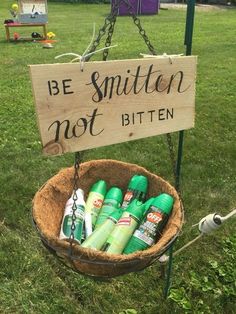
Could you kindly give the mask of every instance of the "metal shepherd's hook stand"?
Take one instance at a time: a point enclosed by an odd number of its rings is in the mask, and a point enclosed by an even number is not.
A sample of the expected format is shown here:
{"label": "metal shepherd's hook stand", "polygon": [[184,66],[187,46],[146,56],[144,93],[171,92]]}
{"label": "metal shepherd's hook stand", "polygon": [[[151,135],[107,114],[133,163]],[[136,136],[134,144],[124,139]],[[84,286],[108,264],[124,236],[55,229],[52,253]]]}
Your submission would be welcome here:
{"label": "metal shepherd's hook stand", "polygon": [[[195,0],[188,0],[187,3],[186,23],[185,28],[185,36],[184,43],[186,47],[186,54],[187,56],[191,55],[192,51],[192,40],[194,23],[195,5]],[[183,148],[184,135],[184,131],[183,130],[179,132],[179,137],[178,148],[176,165],[175,170],[175,185],[176,191],[180,193],[180,179],[181,167]],[[166,285],[164,289],[164,297],[167,298],[171,284],[171,277],[173,258],[174,254],[173,253],[173,248],[174,242],[169,249],[168,266],[166,277]]]}

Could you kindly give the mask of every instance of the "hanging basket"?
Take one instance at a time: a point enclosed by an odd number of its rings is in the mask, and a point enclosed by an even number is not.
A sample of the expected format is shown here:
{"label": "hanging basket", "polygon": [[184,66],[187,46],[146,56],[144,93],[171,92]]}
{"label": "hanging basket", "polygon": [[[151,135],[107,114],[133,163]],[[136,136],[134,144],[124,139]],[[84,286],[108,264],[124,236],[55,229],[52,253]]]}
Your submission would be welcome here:
{"label": "hanging basket", "polygon": [[145,251],[141,251],[127,255],[122,255],[110,254],[85,248],[75,244],[71,245],[69,242],[58,239],[66,202],[72,194],[73,187],[74,167],[64,169],[47,181],[36,194],[33,200],[33,208],[32,212],[34,221],[38,232],[44,245],[52,252],[62,259],[65,263],[78,272],[92,276],[101,277],[113,277],[136,271],[142,270],[151,264],[167,250],[178,235],[183,223],[183,213],[180,199],[175,189],[166,181],[143,168],[134,164],[126,163],[113,160],[94,160],[80,164],[78,187],[83,189],[86,197],[92,184],[98,180],[102,179],[106,181],[109,189],[112,186],[119,186],[125,193],[130,179],[134,174],[141,174],[147,176],[149,183],[148,193],[147,198],[152,197],[164,192],[173,196],[175,200],[173,210],[160,240],[153,246]]}

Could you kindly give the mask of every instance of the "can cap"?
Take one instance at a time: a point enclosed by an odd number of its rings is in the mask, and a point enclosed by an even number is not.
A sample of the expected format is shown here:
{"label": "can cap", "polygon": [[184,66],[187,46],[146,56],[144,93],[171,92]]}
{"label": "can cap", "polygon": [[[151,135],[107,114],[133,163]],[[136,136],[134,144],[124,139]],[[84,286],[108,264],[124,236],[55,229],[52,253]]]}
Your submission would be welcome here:
{"label": "can cap", "polygon": [[133,215],[133,216],[139,220],[141,220],[144,214],[145,210],[145,204],[136,199],[134,199],[127,208],[126,211],[127,212],[128,212]]}
{"label": "can cap", "polygon": [[166,193],[163,193],[161,194],[155,198],[151,204],[152,205],[158,208],[166,214],[169,215],[172,209],[174,201],[174,198],[170,195]]}
{"label": "can cap", "polygon": [[101,194],[105,196],[107,187],[106,182],[104,180],[100,180],[98,181],[92,185],[91,190],[90,188],[90,192],[96,192]]}
{"label": "can cap", "polygon": [[107,199],[111,199],[116,201],[120,204],[121,203],[123,198],[123,194],[121,189],[117,187],[111,187],[108,191],[106,195],[105,196],[105,200]]}
{"label": "can cap", "polygon": [[108,217],[109,218],[110,217],[117,221],[120,219],[123,213],[123,210],[122,210],[118,208],[114,210]]}
{"label": "can cap", "polygon": [[134,175],[129,182],[128,187],[128,189],[131,189],[140,191],[144,193],[146,193],[148,185],[148,180],[146,176],[140,175]]}
{"label": "can cap", "polygon": [[139,175],[135,174],[137,175],[132,176],[132,177],[129,182],[128,185],[128,189],[134,189],[136,185],[136,181]]}

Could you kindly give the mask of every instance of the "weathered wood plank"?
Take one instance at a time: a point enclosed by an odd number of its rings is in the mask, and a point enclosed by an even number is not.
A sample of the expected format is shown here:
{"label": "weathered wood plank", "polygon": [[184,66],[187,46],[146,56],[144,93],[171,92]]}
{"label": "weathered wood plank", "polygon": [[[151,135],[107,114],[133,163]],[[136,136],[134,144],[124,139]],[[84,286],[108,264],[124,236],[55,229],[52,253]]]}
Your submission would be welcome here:
{"label": "weathered wood plank", "polygon": [[136,60],[124,60],[101,62],[86,62],[82,72],[79,63],[42,65],[31,65],[30,69],[38,122],[43,148],[43,154],[52,155],[84,150],[156,135],[190,128],[194,126],[195,104],[195,87],[197,58],[193,56],[186,57],[173,57],[170,62],[169,58],[151,58]]}

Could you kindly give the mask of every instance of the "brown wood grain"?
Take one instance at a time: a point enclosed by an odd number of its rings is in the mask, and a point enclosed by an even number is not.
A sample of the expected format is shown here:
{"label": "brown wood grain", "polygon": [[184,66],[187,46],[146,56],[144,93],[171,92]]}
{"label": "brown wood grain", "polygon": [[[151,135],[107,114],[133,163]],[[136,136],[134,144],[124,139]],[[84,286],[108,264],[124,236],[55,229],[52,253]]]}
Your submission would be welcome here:
{"label": "brown wood grain", "polygon": [[80,151],[102,146],[173,132],[194,127],[195,105],[195,87],[197,58],[193,56],[181,57],[177,56],[170,59],[165,57],[139,59],[141,60],[121,60],[101,62],[90,62],[83,64],[83,72],[79,63],[36,65],[31,65],[30,69],[35,105],[44,154],[51,155],[62,154],[68,152]]}

